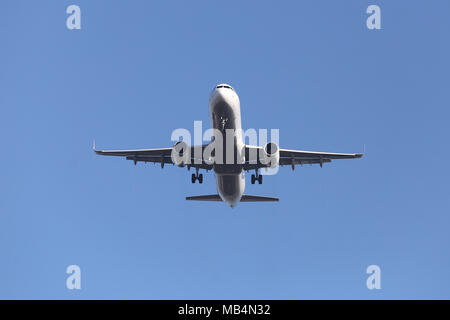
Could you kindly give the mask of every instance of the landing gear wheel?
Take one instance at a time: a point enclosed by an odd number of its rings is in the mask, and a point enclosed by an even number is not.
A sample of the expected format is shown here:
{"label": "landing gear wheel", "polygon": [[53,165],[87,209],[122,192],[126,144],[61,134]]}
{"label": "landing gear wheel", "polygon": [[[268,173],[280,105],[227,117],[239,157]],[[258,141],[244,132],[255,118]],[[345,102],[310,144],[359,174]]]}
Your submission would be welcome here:
{"label": "landing gear wheel", "polygon": [[253,173],[251,176],[251,184],[255,184],[255,176]]}
{"label": "landing gear wheel", "polygon": [[196,180],[196,178],[195,174],[192,174],[191,179],[192,183],[194,184]]}
{"label": "landing gear wheel", "polygon": [[203,174],[200,174],[198,177],[199,183],[202,184],[203,180]]}
{"label": "landing gear wheel", "polygon": [[262,180],[263,176],[260,174],[258,177],[258,183],[261,184],[262,184]]}

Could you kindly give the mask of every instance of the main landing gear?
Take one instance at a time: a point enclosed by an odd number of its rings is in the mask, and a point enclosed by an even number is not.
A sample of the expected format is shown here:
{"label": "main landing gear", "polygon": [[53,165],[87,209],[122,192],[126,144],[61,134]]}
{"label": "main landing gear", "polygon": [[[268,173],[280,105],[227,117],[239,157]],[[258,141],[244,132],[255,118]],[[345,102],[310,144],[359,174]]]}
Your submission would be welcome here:
{"label": "main landing gear", "polygon": [[203,181],[203,174],[199,174],[198,172],[198,168],[196,168],[196,172],[195,174],[193,173],[191,178],[191,182],[194,184],[196,181],[197,179],[201,185]]}
{"label": "main landing gear", "polygon": [[255,174],[252,174],[251,177],[251,184],[255,184],[256,180],[257,180],[259,184],[262,184],[262,180],[263,176],[257,172],[259,171],[257,170],[255,170]]}

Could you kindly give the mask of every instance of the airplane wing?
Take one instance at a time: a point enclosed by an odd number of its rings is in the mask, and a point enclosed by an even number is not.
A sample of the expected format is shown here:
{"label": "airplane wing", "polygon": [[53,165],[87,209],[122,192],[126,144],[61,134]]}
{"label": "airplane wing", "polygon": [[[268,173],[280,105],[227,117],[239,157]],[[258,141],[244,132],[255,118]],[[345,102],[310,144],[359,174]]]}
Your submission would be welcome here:
{"label": "airplane wing", "polygon": [[[139,149],[129,150],[97,150],[94,142],[94,152],[99,155],[108,156],[119,156],[124,157],[128,160],[132,160],[136,165],[138,161],[139,162],[144,162],[157,163],[161,164],[162,169],[165,164],[174,164],[171,156],[172,152],[172,148]],[[194,158],[195,154],[195,148],[201,148],[201,153],[207,145],[201,146],[191,146],[191,162],[190,167],[194,167],[198,166],[200,169],[211,170],[213,165],[207,163],[202,160],[198,161],[198,160]]]}
{"label": "airplane wing", "polygon": [[[364,157],[362,153],[333,153],[299,150],[283,149],[279,149],[279,165],[281,166],[290,165],[294,170],[295,165],[312,164],[318,164],[322,167],[323,163],[327,163],[335,159],[351,159]],[[265,167],[265,165],[258,163],[246,163],[244,167],[245,170],[250,170]],[[250,154],[251,150],[259,152],[263,148],[258,146],[250,146],[246,145],[246,159],[248,159],[248,155]]]}
{"label": "airplane wing", "polygon": [[[284,149],[279,150],[280,155],[279,166],[291,165],[294,170],[295,165],[312,164],[321,164],[331,162],[332,159],[347,159],[360,158],[364,155],[360,153],[332,153]],[[166,164],[174,164],[171,157],[172,148],[141,149],[127,150],[97,150],[94,142],[94,150],[96,154],[107,156],[120,156],[124,157],[128,160],[132,160],[135,164],[138,162],[143,162],[160,163],[162,168]],[[203,151],[207,144],[200,146],[191,146],[191,163],[188,167],[197,167],[200,169],[210,170],[213,168],[212,164],[208,163],[201,159],[195,159],[195,148],[202,148],[196,152],[203,155]],[[247,161],[244,165],[244,170],[252,170],[266,167],[266,165],[259,162],[251,162]],[[249,159],[249,155],[251,151],[259,153],[262,147],[245,145],[245,149],[246,159]]]}

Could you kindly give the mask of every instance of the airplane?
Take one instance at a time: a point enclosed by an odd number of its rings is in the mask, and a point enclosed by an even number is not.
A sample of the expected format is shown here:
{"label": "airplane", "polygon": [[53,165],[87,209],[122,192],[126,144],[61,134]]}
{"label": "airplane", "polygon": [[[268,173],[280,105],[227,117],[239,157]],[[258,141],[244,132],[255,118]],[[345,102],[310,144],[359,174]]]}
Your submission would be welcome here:
{"label": "airplane", "polygon": [[[209,97],[209,111],[214,129],[223,134],[223,146],[232,140],[225,134],[226,130],[235,130],[232,143],[233,161],[220,161],[196,157],[198,151],[203,152],[215,140],[215,136],[211,138],[211,143],[200,146],[188,146],[185,142],[179,141],[171,148],[124,150],[97,150],[94,143],[95,154],[107,156],[121,156],[136,163],[141,162],[159,163],[162,169],[165,164],[175,164],[181,167],[187,166],[188,170],[193,166],[197,172],[191,176],[191,182],[203,183],[203,174],[199,173],[199,169],[214,170],[218,194],[194,196],[186,197],[186,200],[207,201],[222,201],[233,207],[240,202],[268,202],[279,201],[279,198],[244,194],[245,184],[244,172],[255,171],[251,176],[252,185],[257,181],[261,185],[263,175],[259,173],[259,169],[290,165],[293,171],[296,165],[311,164],[319,164],[321,168],[324,163],[328,163],[335,159],[350,159],[363,157],[364,153],[332,153],[285,149],[281,149],[275,142],[269,142],[262,146],[244,145],[241,123],[240,101],[238,95],[233,87],[227,84],[217,84]],[[221,156],[226,157],[227,152],[223,151]],[[183,157],[181,161],[173,155]],[[218,154],[219,160],[223,159]]]}

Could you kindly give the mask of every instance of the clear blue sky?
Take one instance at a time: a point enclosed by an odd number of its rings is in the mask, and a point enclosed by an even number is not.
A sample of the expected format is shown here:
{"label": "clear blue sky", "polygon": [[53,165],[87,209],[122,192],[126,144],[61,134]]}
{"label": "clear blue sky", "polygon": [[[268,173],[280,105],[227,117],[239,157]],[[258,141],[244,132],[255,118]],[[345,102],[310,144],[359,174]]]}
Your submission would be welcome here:
{"label": "clear blue sky", "polygon": [[[326,298],[450,298],[450,282],[449,139],[450,1],[187,1],[2,1],[0,5],[0,145],[0,298],[116,298],[181,299],[247,298],[281,299]],[[335,152],[360,152],[366,143],[365,159],[335,161],[321,167],[282,168],[277,176],[266,177],[263,185],[251,185],[247,174],[247,193],[281,197],[277,204],[240,204],[234,210],[221,203],[187,203],[184,196],[215,193],[214,174],[205,174],[203,185],[192,185],[186,169],[137,164],[122,159],[95,156],[91,148],[94,137],[99,148],[143,148],[171,146],[170,135],[174,128],[193,128],[193,120],[203,120],[209,126],[208,97],[213,86],[224,81],[234,86],[240,96],[244,128],[280,128],[280,147]],[[82,10],[82,29],[71,31],[66,28],[66,6],[77,3]],[[371,31],[366,28],[366,7],[378,3],[382,13],[382,30]],[[68,291],[65,286],[67,265],[81,266],[82,290]],[[373,263],[382,267],[381,291],[366,289],[366,268]]]}

